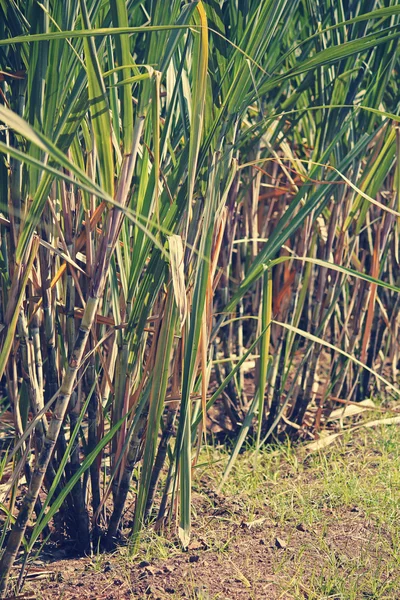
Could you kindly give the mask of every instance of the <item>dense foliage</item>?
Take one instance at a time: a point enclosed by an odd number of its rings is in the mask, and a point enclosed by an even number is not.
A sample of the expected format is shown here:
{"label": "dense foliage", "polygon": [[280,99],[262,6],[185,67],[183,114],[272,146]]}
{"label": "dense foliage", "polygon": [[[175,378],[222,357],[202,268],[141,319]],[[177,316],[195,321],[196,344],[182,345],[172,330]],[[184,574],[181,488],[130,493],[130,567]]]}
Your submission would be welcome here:
{"label": "dense foliage", "polygon": [[[226,478],[247,435],[260,445],[276,436],[313,437],[320,431],[337,399],[360,400],[377,384],[381,394],[396,394],[398,354],[400,172],[395,163],[400,150],[398,77],[399,69],[400,6],[393,0],[205,0],[201,2],[100,0],[0,0],[0,375],[2,475],[7,485],[0,488],[3,558],[0,566],[3,592],[23,541],[25,558],[48,534],[75,539],[83,553],[99,545],[114,547],[126,506],[135,503],[131,542],[134,550],[142,525],[155,517],[159,525],[177,513],[182,546],[187,547],[190,535],[191,471],[207,428],[207,410],[224,435],[233,440],[232,456],[225,473]],[[245,367],[256,360],[252,384],[245,383]],[[17,507],[17,491],[23,483],[29,489]]]}

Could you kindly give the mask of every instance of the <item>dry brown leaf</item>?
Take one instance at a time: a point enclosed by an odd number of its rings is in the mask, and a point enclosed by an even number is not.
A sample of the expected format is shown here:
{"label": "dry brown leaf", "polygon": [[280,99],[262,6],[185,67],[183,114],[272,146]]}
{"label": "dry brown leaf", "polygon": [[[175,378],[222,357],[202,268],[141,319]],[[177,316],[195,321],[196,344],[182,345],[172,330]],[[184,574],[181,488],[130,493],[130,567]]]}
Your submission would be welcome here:
{"label": "dry brown leaf", "polygon": [[374,420],[361,425],[360,427],[373,427],[382,425],[399,424],[400,424],[400,416],[396,416],[398,417],[393,417],[381,419]]}
{"label": "dry brown leaf", "polygon": [[324,436],[314,442],[310,443],[311,444],[306,445],[306,450],[310,452],[312,452],[317,451],[326,447],[332,444],[338,437],[342,436],[342,433],[335,433],[325,436]]}
{"label": "dry brown leaf", "polygon": [[275,542],[275,546],[279,549],[286,549],[287,547],[287,543],[282,538],[278,537],[276,537]]}
{"label": "dry brown leaf", "polygon": [[[318,440],[309,444],[305,447],[307,451],[311,452],[319,450],[324,448],[330,445],[339,437],[343,435],[343,432],[339,432],[322,437]],[[381,425],[385,425],[400,424],[400,416],[395,416],[397,417],[392,417],[374,420],[352,427],[346,431],[355,431],[362,428],[369,428],[376,427]]]}
{"label": "dry brown leaf", "polygon": [[337,408],[338,409],[333,410],[328,419],[328,421],[345,418],[346,417],[354,416],[363,412],[369,408],[375,408],[376,406],[374,402],[370,399],[366,399],[358,403],[360,406],[356,406],[353,404],[345,406],[345,408],[341,407]]}
{"label": "dry brown leaf", "polygon": [[175,300],[179,311],[181,327],[182,328],[187,316],[187,301],[185,285],[184,268],[184,254],[182,238],[178,235],[170,235],[168,239],[170,255],[170,261],[172,278]]}

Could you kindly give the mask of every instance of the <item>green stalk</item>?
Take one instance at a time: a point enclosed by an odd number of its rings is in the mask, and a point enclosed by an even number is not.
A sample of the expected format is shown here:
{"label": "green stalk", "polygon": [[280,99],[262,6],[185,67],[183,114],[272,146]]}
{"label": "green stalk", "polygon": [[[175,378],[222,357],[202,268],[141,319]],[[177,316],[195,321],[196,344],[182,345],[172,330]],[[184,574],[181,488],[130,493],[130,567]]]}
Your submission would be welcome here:
{"label": "green stalk", "polygon": [[273,284],[272,273],[272,269],[268,269],[263,278],[262,298],[261,317],[261,331],[266,331],[261,339],[260,346],[259,372],[258,391],[258,418],[257,441],[257,448],[260,444],[261,434],[264,412],[264,400],[268,369],[270,360],[269,354],[269,350],[271,335],[271,329],[270,325],[272,316],[272,288]]}
{"label": "green stalk", "polygon": [[178,313],[171,284],[170,284],[162,323],[158,340],[152,341],[157,344],[157,352],[155,360],[151,391],[150,392],[148,423],[139,490],[136,506],[133,530],[133,549],[137,549],[138,535],[144,523],[146,506],[150,491],[151,477],[154,466],[154,461],[158,437],[159,424],[163,410],[169,375],[171,356],[176,328]]}

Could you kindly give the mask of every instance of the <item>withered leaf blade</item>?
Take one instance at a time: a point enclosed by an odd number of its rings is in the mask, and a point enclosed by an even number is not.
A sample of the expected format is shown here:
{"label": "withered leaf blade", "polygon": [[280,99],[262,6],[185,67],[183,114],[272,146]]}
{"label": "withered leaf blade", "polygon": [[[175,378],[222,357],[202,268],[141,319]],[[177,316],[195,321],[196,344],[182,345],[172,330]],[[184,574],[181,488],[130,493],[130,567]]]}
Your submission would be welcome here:
{"label": "withered leaf blade", "polygon": [[181,328],[184,324],[187,316],[187,301],[185,285],[184,268],[184,253],[182,239],[180,235],[175,234],[168,237],[170,256],[171,273],[175,299],[179,312]]}

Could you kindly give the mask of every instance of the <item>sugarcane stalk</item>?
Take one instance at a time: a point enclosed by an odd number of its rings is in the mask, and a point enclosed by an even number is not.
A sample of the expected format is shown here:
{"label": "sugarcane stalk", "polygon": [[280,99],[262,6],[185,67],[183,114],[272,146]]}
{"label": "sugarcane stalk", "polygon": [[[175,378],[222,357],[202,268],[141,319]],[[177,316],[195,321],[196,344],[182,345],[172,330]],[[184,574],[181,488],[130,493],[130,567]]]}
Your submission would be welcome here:
{"label": "sugarcane stalk", "polygon": [[[79,479],[72,489],[71,494],[73,501],[73,506],[74,514],[70,515],[76,525],[76,544],[79,550],[83,553],[88,551],[90,547],[89,518],[87,509],[84,498],[84,494],[81,479]],[[70,429],[71,433],[74,431],[79,417],[81,407],[80,394],[75,391],[71,394],[69,410]],[[70,477],[73,477],[80,467],[79,446],[79,435],[75,439],[71,449],[70,460]]]}
{"label": "sugarcane stalk", "polygon": [[[228,391],[224,389],[221,396],[224,406],[224,410],[228,418],[230,419],[233,431],[237,430],[238,427],[241,420],[239,413],[240,412],[236,409],[236,405],[232,402],[231,395],[227,392],[234,390],[232,386],[232,382],[230,381],[227,387]],[[217,362],[214,366],[215,375],[218,385],[221,385],[223,381],[227,375],[226,370],[223,377],[222,375],[220,366]]]}
{"label": "sugarcane stalk", "polygon": [[[57,365],[56,340],[55,323],[55,298],[52,293],[51,284],[52,274],[54,270],[54,262],[47,247],[39,246],[39,259],[42,287],[42,300],[45,338],[47,345],[46,378],[46,384],[44,392],[45,400],[49,400],[56,392],[59,387],[59,379]],[[49,243],[53,240],[50,227],[51,214],[47,206],[43,213],[43,223],[40,229],[41,238]]]}
{"label": "sugarcane stalk", "polygon": [[[42,374],[41,369],[40,337],[38,329],[37,319],[34,320],[35,332],[32,340],[29,336],[27,320],[23,309],[21,308],[19,315],[17,327],[20,340],[20,349],[22,361],[23,376],[27,386],[32,412],[35,417],[44,407],[43,396],[43,380],[37,377],[37,373]],[[46,415],[44,413],[35,426],[35,431],[37,444],[36,453],[40,452],[48,426]],[[55,471],[50,463],[46,475],[46,485],[49,488],[55,476]],[[28,486],[31,480],[31,472],[28,463],[26,466],[26,477]],[[36,501],[35,506],[36,515],[40,515],[41,505],[40,501]],[[35,366],[40,368],[36,371]]]}
{"label": "sugarcane stalk", "polygon": [[[73,503],[73,513],[72,518],[76,527],[75,531],[78,549],[83,552],[89,551],[90,545],[89,520],[87,509],[85,503],[81,480],[79,480],[73,488],[71,492]],[[66,307],[67,317],[66,321],[68,356],[70,360],[70,354],[74,346],[75,334],[75,324],[74,311],[76,299],[76,292],[74,278],[72,277],[71,268],[68,268],[66,282]],[[70,429],[71,435],[74,430],[78,420],[81,408],[80,395],[80,391],[74,390],[71,395],[68,411],[70,424]],[[79,443],[79,436],[77,436],[71,449],[70,458],[70,478],[80,469]],[[70,219],[65,219],[68,224],[66,235],[66,241],[68,245],[68,250],[71,256],[75,259],[74,247],[72,241],[72,224],[69,223]]]}
{"label": "sugarcane stalk", "polygon": [[[330,285],[327,291],[325,291],[328,272],[326,268],[320,268],[319,273],[318,284],[316,296],[316,301],[314,305],[310,328],[311,333],[315,334],[319,325],[320,334],[318,335],[323,336],[327,328],[328,324],[327,314],[332,311],[334,304],[332,301],[334,296],[338,280],[336,279],[335,283]],[[315,345],[311,352],[311,358],[307,361],[309,366],[305,373],[305,384],[295,404],[291,419],[301,426],[305,412],[313,397],[313,389],[321,351],[321,345]],[[321,252],[324,259],[328,261],[332,250],[335,227],[335,218],[331,219],[326,242],[323,247]],[[338,205],[334,204],[333,217],[335,216]],[[290,428],[289,432],[295,434],[295,428]]]}
{"label": "sugarcane stalk", "polygon": [[[366,283],[362,281],[359,288],[358,300],[354,312],[356,317],[353,324],[351,337],[348,343],[347,352],[352,354],[356,346],[364,320],[366,314],[369,295]],[[347,361],[345,366],[342,370],[342,372],[333,389],[332,394],[335,397],[339,397],[342,395],[342,391],[345,384],[346,377],[348,374],[350,366],[349,361]]]}
{"label": "sugarcane stalk", "polygon": [[[88,407],[88,451],[90,452],[94,450],[98,442],[98,436],[97,415],[99,403],[98,387],[96,386],[91,396]],[[94,461],[90,467],[90,476],[92,496],[92,503],[93,515],[96,515],[100,504],[100,490],[99,467],[98,461]],[[92,353],[87,373],[87,388],[91,389],[95,380],[95,358]],[[99,536],[99,532],[98,519],[96,518],[93,523],[93,530],[92,534],[93,540],[93,546],[96,547]]]}
{"label": "sugarcane stalk", "polygon": [[[20,349],[22,361],[23,378],[26,382],[32,412],[34,416],[42,409],[44,405],[42,396],[36,378],[36,374],[34,366],[34,353],[32,340],[29,339],[28,327],[24,309],[21,307],[18,319],[17,329],[20,340]],[[38,421],[35,430],[37,438],[39,451],[41,447],[46,430],[47,422],[44,414],[42,418]]]}
{"label": "sugarcane stalk", "polygon": [[[116,382],[113,409],[113,423],[117,422],[122,417],[126,392],[127,379],[126,376],[128,369],[128,360],[129,350],[127,341],[125,338],[119,340],[115,375]],[[111,444],[112,448],[111,464],[114,466],[120,436],[126,434],[126,424],[124,424],[121,429],[118,435],[114,437]],[[118,477],[115,477],[113,482],[112,491],[114,500],[118,494]],[[118,332],[120,336],[122,334]]]}
{"label": "sugarcane stalk", "polygon": [[8,543],[0,564],[1,581],[0,586],[0,593],[4,593],[7,589],[10,572],[16,557],[35,503],[38,497],[41,486],[56,443],[75,383],[77,372],[80,366],[91,327],[95,319],[99,298],[93,296],[88,300],[75,345],[66,372],[52,418],[50,422],[47,434],[43,442],[43,446],[34,470],[29,488],[9,537]]}
{"label": "sugarcane stalk", "polygon": [[167,456],[168,446],[174,433],[174,425],[178,407],[174,407],[173,409],[169,410],[164,430],[163,430],[156,457],[152,473],[146,505],[144,515],[145,523],[148,519],[153,506],[155,494],[160,476]]}
{"label": "sugarcane stalk", "polygon": [[[43,365],[41,346],[40,334],[39,321],[39,317],[36,313],[32,320],[32,324],[31,328],[34,353],[34,359],[36,370],[36,374],[37,384],[40,396],[40,401],[42,404],[42,409],[44,404],[44,388]],[[48,426],[45,414],[43,420],[43,425],[46,432]]]}
{"label": "sugarcane stalk", "polygon": [[164,487],[164,489],[157,516],[156,523],[156,528],[161,528],[163,525],[166,517],[169,497],[172,491],[173,481],[175,473],[175,465],[173,461],[171,461],[168,470]]}
{"label": "sugarcane stalk", "polygon": [[[282,390],[282,381],[285,368],[286,337],[282,327],[281,329],[280,336],[273,364],[270,383],[270,388],[272,391],[272,397],[270,406],[268,416],[262,427],[262,437],[264,437],[271,428],[277,416],[281,400]],[[266,442],[269,442],[273,431],[272,431]]]}
{"label": "sugarcane stalk", "polygon": [[143,412],[131,437],[128,454],[125,467],[119,484],[118,491],[114,500],[114,509],[110,520],[106,538],[106,545],[107,549],[112,549],[115,545],[117,537],[118,528],[129,490],[131,480],[134,467],[140,459],[143,447],[143,440],[147,424],[148,407],[146,407]]}
{"label": "sugarcane stalk", "polygon": [[[7,590],[10,573],[21,544],[26,528],[41,487],[42,483],[62,426],[63,421],[75,383],[91,328],[95,321],[100,298],[103,292],[108,268],[112,254],[118,239],[119,226],[121,219],[121,211],[111,208],[108,215],[98,253],[97,262],[97,267],[94,278],[92,292],[87,302],[73,351],[66,370],[60,392],[42,449],[37,461],[29,488],[9,537],[8,543],[0,563],[0,594]],[[136,124],[132,153],[124,157],[116,198],[119,205],[125,206],[128,198],[144,120],[139,118]]]}
{"label": "sugarcane stalk", "polygon": [[[169,405],[165,426],[162,433],[151,477],[146,505],[144,513],[144,521],[147,522],[153,506],[155,494],[160,475],[167,456],[169,443],[174,433],[174,426],[176,417],[179,407],[179,399]],[[180,391],[180,386],[182,351],[182,337],[179,341],[174,358],[172,377],[171,392],[171,397],[179,397]]]}

